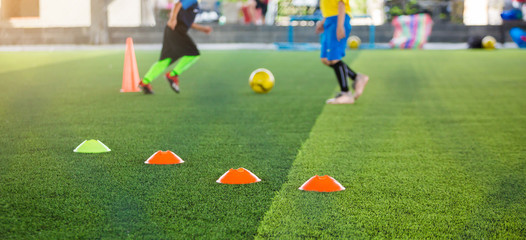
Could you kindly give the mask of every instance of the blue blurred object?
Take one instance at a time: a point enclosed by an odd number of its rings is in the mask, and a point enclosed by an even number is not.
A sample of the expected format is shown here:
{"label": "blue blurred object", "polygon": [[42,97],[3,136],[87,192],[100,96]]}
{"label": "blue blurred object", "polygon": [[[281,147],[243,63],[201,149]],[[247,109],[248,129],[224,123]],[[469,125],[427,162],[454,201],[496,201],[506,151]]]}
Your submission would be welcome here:
{"label": "blue blurred object", "polygon": [[503,20],[518,20],[522,19],[522,12],[520,9],[514,8],[509,10],[501,12],[501,16]]}
{"label": "blue blurred object", "polygon": [[510,29],[510,34],[512,39],[519,47],[520,48],[526,48],[526,41],[524,40],[526,37],[526,31],[523,30],[517,27]]}
{"label": "blue blurred object", "polygon": [[318,51],[320,48],[320,44],[310,43],[303,43],[285,42],[278,42],[274,43],[278,50],[298,51]]}

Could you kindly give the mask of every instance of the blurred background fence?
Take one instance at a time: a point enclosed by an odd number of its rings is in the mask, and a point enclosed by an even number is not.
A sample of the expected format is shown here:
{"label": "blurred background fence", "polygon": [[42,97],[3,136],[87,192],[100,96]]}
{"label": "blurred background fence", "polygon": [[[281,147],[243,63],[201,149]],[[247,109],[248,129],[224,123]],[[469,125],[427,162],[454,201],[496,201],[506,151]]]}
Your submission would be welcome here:
{"label": "blurred background fence", "polygon": [[[162,34],[173,0],[0,0],[0,45],[33,44],[122,44],[128,36],[138,43],[161,43]],[[520,0],[350,0],[354,15],[369,17],[352,19],[353,33],[363,39],[368,39],[370,32],[369,24],[375,26],[375,42],[388,42],[393,36],[393,28],[390,23],[394,16],[422,13],[428,13],[433,19],[433,30],[429,38],[429,42],[464,42],[472,35],[492,35],[502,42],[512,41],[506,32],[513,26],[525,27],[524,18],[504,22],[500,16],[503,11],[514,8],[526,10]],[[200,0],[201,11],[197,18],[197,22],[212,25],[215,31],[210,35],[194,32],[190,33],[198,43],[261,43],[286,42],[289,38],[289,25],[293,25],[294,40],[300,42],[318,42],[318,37],[314,32],[315,20],[306,20],[290,21],[291,16],[319,16],[318,0],[265,0],[268,10],[265,15],[256,7],[255,0]]]}

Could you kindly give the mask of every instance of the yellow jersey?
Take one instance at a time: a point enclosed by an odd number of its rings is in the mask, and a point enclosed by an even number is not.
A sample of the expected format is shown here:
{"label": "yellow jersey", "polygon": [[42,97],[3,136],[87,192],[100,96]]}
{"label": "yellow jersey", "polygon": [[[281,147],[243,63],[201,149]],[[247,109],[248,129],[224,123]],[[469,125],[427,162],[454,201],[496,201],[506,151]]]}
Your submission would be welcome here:
{"label": "yellow jersey", "polygon": [[345,11],[347,15],[351,16],[351,9],[349,4],[349,0],[324,0],[320,0],[320,9],[323,17],[325,18],[338,15],[338,3],[341,1],[344,3],[345,7]]}

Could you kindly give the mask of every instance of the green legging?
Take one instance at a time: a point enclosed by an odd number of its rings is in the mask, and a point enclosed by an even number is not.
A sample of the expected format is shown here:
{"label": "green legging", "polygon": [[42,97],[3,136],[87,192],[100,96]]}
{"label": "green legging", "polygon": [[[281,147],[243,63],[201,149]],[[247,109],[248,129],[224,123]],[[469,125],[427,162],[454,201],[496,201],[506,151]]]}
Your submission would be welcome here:
{"label": "green legging", "polygon": [[[170,66],[172,59],[170,58],[165,58],[165,59],[158,61],[152,65],[142,80],[144,84],[148,84],[156,78]],[[199,58],[199,56],[183,56],[176,65],[173,70],[169,73],[170,76],[179,75],[182,73],[195,63]]]}

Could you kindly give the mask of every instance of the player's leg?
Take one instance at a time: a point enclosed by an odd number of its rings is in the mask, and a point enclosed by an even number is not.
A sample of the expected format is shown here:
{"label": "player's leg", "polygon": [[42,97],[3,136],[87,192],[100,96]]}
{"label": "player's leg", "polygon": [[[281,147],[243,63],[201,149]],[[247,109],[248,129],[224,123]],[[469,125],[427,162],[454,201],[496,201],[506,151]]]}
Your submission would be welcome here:
{"label": "player's leg", "polygon": [[142,81],[143,83],[148,84],[150,83],[162,73],[163,73],[166,68],[172,63],[172,59],[170,58],[167,58],[160,60],[153,64],[145,75]]}
{"label": "player's leg", "polygon": [[163,37],[163,42],[160,56],[159,61],[155,62],[149,69],[144,78],[140,81],[139,86],[145,94],[153,94],[151,83],[154,79],[158,77],[169,65],[171,65],[176,58],[172,57],[171,54],[173,51],[173,43],[174,35],[177,35],[176,31],[171,30],[167,25],[164,30]]}
{"label": "player's leg", "polygon": [[[352,87],[355,91],[354,92],[354,100],[358,99],[359,96],[361,96],[365,87],[368,82],[369,78],[368,76],[363,74],[357,73],[351,69],[348,65],[343,62],[344,67],[346,67],[349,78],[353,79]],[[347,43],[347,39],[350,35],[351,30],[352,28],[350,24],[349,24],[345,26],[347,35],[345,39],[345,43]],[[346,48],[346,46],[339,46],[342,48]],[[347,18],[344,22],[348,23]]]}
{"label": "player's leg", "polygon": [[196,56],[183,56],[177,63],[173,70],[169,72],[166,74],[166,78],[169,83],[170,87],[178,94],[180,90],[179,85],[179,81],[178,76],[181,74],[193,65],[198,60],[200,56],[198,55],[194,55]]}
{"label": "player's leg", "polygon": [[[355,87],[356,80],[360,74],[359,74],[355,72],[342,60],[331,61],[327,60],[328,64],[327,65],[332,68],[333,68],[336,73],[338,80],[339,83],[341,88],[344,89],[348,90],[348,88],[347,77],[351,79],[353,81],[352,86],[353,90]],[[346,74],[346,78],[342,80],[342,76],[339,74],[343,72],[347,73]]]}
{"label": "player's leg", "polygon": [[348,77],[352,79],[353,80],[352,87],[355,90],[354,95],[355,100],[356,98],[357,100],[359,96],[361,96],[367,83],[368,83],[369,77],[366,75],[359,73],[354,72],[345,62],[341,61],[341,64],[342,62],[344,68],[346,69]]}
{"label": "player's leg", "polygon": [[170,76],[179,75],[181,74],[193,65],[200,57],[201,56],[198,55],[194,56],[183,56],[178,62],[172,71],[168,72]]}
{"label": "player's leg", "polygon": [[366,75],[359,73],[354,72],[345,62],[341,61],[341,62],[346,69],[348,77],[352,79],[353,80],[352,87],[355,91],[354,96],[355,99],[358,99],[359,96],[361,96],[367,83],[368,83],[369,77]]}
{"label": "player's leg", "polygon": [[322,62],[327,65],[333,69],[337,79],[340,89],[340,93],[335,97],[327,100],[327,103],[332,104],[350,104],[354,103],[354,98],[352,94],[349,90],[349,87],[347,79],[348,76],[347,69],[344,62],[340,60],[334,60],[322,59]]}
{"label": "player's leg", "polygon": [[164,58],[154,63],[149,69],[139,84],[139,86],[143,91],[146,94],[151,94],[153,93],[152,88],[150,83],[156,78],[170,65],[172,61],[171,58]]}
{"label": "player's leg", "polygon": [[350,68],[344,61],[343,63],[345,68],[346,68],[348,75],[349,79],[350,77],[353,82],[352,85],[353,90],[354,88],[355,90],[355,84],[356,80],[355,82],[357,75],[357,73]]}
{"label": "player's leg", "polygon": [[355,85],[355,89],[354,98],[357,99],[362,95],[365,87],[369,80],[369,76],[362,74],[358,73],[356,78]]}
{"label": "player's leg", "polygon": [[321,58],[321,62],[325,65],[332,68],[335,72],[337,79],[341,92],[348,92],[347,79],[347,73],[345,68],[341,68],[341,65],[337,64],[340,60],[339,55],[334,55],[335,47],[334,42],[337,41],[335,34],[336,30],[334,24],[330,24],[333,19],[328,19],[325,21],[328,21],[324,26],[325,31],[322,33],[321,40],[321,52],[320,56]]}
{"label": "player's leg", "polygon": [[348,80],[347,79],[349,75],[348,68],[342,59],[345,55],[346,46],[347,38],[349,34],[350,30],[350,25],[348,31],[346,28],[346,37],[342,39],[338,40],[336,33],[337,17],[332,17],[333,19],[326,18],[326,24],[329,20],[329,27],[328,25],[325,29],[327,40],[327,50],[326,57],[329,64],[328,66],[333,69],[340,87],[340,92],[335,98],[327,100],[327,103],[334,104],[350,104],[354,103],[354,98],[349,90]]}
{"label": "player's leg", "polygon": [[341,60],[329,60],[326,58],[321,58],[322,63],[327,66],[332,68],[334,71],[337,79],[338,85],[339,83],[341,93],[339,95],[342,93],[347,93],[349,92],[349,88],[348,84],[347,77],[355,73],[348,73],[349,69],[345,63]]}
{"label": "player's leg", "polygon": [[195,43],[191,38],[186,31],[174,31],[173,40],[174,38],[172,49],[168,55],[175,61],[177,61],[177,63],[172,71],[168,72],[165,76],[171,88],[178,94],[180,90],[179,83],[179,76],[197,62],[200,56],[200,53]]}
{"label": "player's leg", "polygon": [[343,61],[339,60],[332,60],[334,61],[330,61],[330,65],[329,65],[334,71],[340,87],[341,92],[343,93],[347,93],[349,92],[349,88],[347,79],[348,75],[347,70]]}

